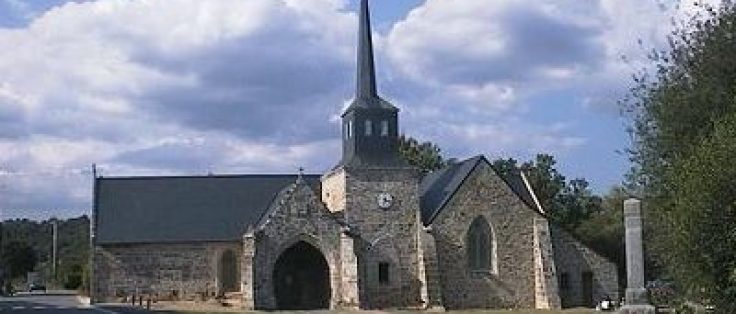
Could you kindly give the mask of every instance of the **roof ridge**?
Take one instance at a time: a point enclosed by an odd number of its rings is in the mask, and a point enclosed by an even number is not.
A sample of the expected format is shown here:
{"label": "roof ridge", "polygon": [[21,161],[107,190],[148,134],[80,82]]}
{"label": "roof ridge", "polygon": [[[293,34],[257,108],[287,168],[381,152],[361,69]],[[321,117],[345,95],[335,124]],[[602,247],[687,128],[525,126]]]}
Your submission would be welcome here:
{"label": "roof ridge", "polygon": [[[96,179],[105,180],[150,180],[173,179],[197,179],[220,178],[284,178],[297,177],[297,174],[219,174],[217,175],[181,175],[159,176],[100,176]],[[308,178],[318,178],[322,175],[316,174],[304,174],[301,176]]]}

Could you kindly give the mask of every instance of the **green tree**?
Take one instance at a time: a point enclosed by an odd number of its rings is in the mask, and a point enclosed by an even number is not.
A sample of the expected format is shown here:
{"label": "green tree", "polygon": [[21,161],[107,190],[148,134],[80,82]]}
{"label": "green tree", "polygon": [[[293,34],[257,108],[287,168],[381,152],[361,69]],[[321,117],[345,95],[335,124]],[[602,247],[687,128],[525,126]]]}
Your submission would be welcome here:
{"label": "green tree", "polygon": [[581,221],[578,227],[574,231],[577,236],[589,246],[618,265],[619,283],[624,288],[626,275],[625,268],[625,247],[624,236],[623,213],[622,209],[623,201],[629,198],[629,195],[623,187],[617,186],[611,189],[602,199],[600,210],[591,214],[589,218]]}
{"label": "green tree", "polygon": [[22,278],[29,272],[34,270],[37,263],[37,259],[36,252],[28,244],[16,241],[12,241],[5,244],[3,248],[3,254],[0,258],[5,266],[7,274],[10,279]]}
{"label": "green tree", "polygon": [[409,163],[409,164],[419,168],[422,172],[427,173],[440,169],[447,164],[441,154],[441,150],[438,145],[430,142],[420,142],[414,138],[403,135],[401,135],[399,139],[399,150],[401,157]]}
{"label": "green tree", "polygon": [[570,230],[574,230],[581,222],[589,218],[591,214],[600,211],[601,205],[601,198],[597,196],[590,190],[588,182],[584,178],[579,178],[568,181],[556,168],[556,160],[550,154],[537,154],[534,160],[525,162],[520,167],[515,159],[498,159],[492,162],[493,167],[501,176],[506,177],[519,169],[523,171],[527,178],[542,206],[552,221],[565,227]]}
{"label": "green tree", "polygon": [[634,165],[629,182],[646,201],[647,221],[651,226],[650,239],[647,244],[668,274],[676,280],[688,299],[715,303],[718,313],[736,313],[736,259],[734,255],[736,220],[733,212],[736,199],[736,181],[732,164],[736,157],[734,130],[736,110],[736,8],[731,1],[725,1],[719,8],[707,7],[700,13],[682,23],[670,37],[670,52],[654,52],[650,55],[657,71],[652,75],[640,75],[635,78],[636,85],[629,97],[622,102],[626,113],[631,118],[634,142],[630,151]]}

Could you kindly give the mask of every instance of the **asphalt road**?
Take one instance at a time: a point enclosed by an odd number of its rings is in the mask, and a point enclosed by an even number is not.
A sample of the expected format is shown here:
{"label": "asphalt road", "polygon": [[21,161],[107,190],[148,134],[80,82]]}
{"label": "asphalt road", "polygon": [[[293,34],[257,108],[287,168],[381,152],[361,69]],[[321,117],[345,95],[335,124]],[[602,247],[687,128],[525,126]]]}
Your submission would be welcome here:
{"label": "asphalt road", "polygon": [[76,295],[65,293],[51,293],[45,294],[35,293],[33,294],[21,294],[11,297],[0,297],[0,313],[16,314],[25,313],[41,314],[46,313],[81,314],[137,314],[150,313],[141,310],[110,306],[102,307],[91,307],[82,303]]}

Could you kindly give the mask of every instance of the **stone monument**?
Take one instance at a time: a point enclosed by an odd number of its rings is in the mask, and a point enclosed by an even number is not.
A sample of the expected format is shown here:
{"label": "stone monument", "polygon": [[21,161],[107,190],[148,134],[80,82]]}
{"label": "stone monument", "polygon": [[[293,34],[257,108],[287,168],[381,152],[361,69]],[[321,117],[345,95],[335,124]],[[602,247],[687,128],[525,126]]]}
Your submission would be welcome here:
{"label": "stone monument", "polygon": [[625,304],[619,311],[620,314],[644,314],[655,313],[655,307],[649,304],[644,279],[644,265],[642,243],[642,230],[641,201],[637,199],[629,199],[624,202],[624,214],[625,232],[626,250],[627,288],[625,292]]}

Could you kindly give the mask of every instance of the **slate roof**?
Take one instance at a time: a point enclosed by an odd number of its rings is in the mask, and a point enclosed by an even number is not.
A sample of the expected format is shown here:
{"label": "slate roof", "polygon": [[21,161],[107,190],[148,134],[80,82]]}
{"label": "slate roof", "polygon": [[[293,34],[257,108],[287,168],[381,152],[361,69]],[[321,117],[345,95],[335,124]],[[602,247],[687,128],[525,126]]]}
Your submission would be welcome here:
{"label": "slate roof", "polygon": [[427,175],[422,181],[419,188],[421,194],[420,199],[421,217],[424,225],[429,225],[436,216],[450,199],[455,192],[483,158],[482,156],[477,156],[458,163],[451,164],[441,169]]}
{"label": "slate roof", "polygon": [[[161,177],[98,178],[95,200],[96,240],[97,244],[160,243],[238,241],[249,228],[254,227],[268,210],[279,193],[296,181],[297,175],[240,175],[236,176]],[[478,165],[483,162],[490,164],[483,156],[477,156],[461,162],[453,164],[427,175],[420,184],[420,203],[422,223],[427,227],[434,219],[444,208],[446,204]],[[532,197],[518,171],[503,179],[508,185],[530,208],[537,210]],[[305,175],[304,179],[319,195],[320,175]]]}
{"label": "slate roof", "polygon": [[[420,185],[420,191],[421,195],[420,200],[421,216],[423,224],[427,226],[431,224],[436,216],[443,210],[446,204],[466,179],[480,163],[484,162],[492,167],[485,157],[480,155],[461,162],[449,165],[444,168],[429,174],[423,179]],[[531,208],[536,211],[538,211],[530,191],[527,188],[521,176],[520,170],[516,170],[507,177],[501,177],[515,194]]]}
{"label": "slate roof", "polygon": [[[98,178],[96,184],[96,202],[95,217],[97,224],[95,241],[99,244],[148,243],[196,242],[205,241],[235,241],[240,239],[246,230],[257,222],[280,190],[296,181],[296,175],[245,175],[239,176],[164,177]],[[318,191],[319,185],[319,175],[305,175],[304,179]]]}

